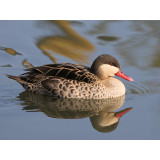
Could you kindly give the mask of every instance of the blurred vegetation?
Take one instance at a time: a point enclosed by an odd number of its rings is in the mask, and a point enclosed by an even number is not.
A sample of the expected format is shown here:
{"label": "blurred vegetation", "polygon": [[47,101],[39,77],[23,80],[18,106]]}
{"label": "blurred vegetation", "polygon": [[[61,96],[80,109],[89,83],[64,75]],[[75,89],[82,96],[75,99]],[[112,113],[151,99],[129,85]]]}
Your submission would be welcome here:
{"label": "blurred vegetation", "polygon": [[160,21],[129,21],[131,22],[130,27],[130,31],[135,33],[129,36],[128,36],[126,40],[116,44],[116,46],[117,52],[118,52],[125,58],[129,65],[132,65],[143,68],[154,67],[160,67]]}
{"label": "blurred vegetation", "polygon": [[[57,63],[57,59],[55,57],[53,53],[56,53],[69,58],[79,63],[87,64],[90,57],[90,55],[95,49],[94,45],[85,38],[75,31],[71,26],[69,21],[57,20],[55,21],[43,21],[40,23],[50,24],[50,28],[51,26],[53,29],[53,35],[47,36],[39,39],[37,43],[38,48],[41,49],[44,54],[50,58],[53,62],[53,63]],[[56,25],[62,32],[60,33],[62,34],[57,35],[59,33],[54,32],[54,29]]]}
{"label": "blurred vegetation", "polygon": [[22,55],[22,54],[18,52],[11,48],[0,47],[0,50],[2,50],[11,55]]}
{"label": "blurred vegetation", "polygon": [[[127,65],[131,66],[135,66],[144,69],[151,67],[160,67],[160,21],[91,21],[91,24],[88,20],[85,25],[85,21],[65,21],[61,20],[59,21],[36,21],[37,26],[35,27],[40,27],[47,31],[51,31],[50,35],[47,35],[42,37],[38,37],[37,46],[42,52],[46,56],[50,58],[53,63],[57,63],[56,55],[64,56],[75,61],[76,62],[82,64],[87,64],[92,56],[92,55],[95,50],[95,45],[99,45],[105,47],[106,50],[108,47],[112,47],[124,60]],[[82,33],[78,33],[72,26],[83,27],[88,25],[88,23],[90,28],[84,28],[84,33],[89,37],[94,39],[98,39],[97,43],[93,44],[82,35]],[[4,51],[4,52],[13,56],[23,54],[18,52],[12,48],[0,46],[0,50]],[[25,67],[32,67],[34,66],[25,59],[21,64]],[[8,64],[4,64],[3,66],[8,66]]]}

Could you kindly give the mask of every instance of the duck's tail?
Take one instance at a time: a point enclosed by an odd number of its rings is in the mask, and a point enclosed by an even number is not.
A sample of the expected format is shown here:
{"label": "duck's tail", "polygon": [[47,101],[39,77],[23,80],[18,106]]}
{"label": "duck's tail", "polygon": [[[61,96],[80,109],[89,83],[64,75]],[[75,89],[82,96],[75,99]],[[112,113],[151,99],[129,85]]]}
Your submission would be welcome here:
{"label": "duck's tail", "polygon": [[8,75],[6,75],[7,77],[16,81],[20,81],[20,77],[16,76]]}
{"label": "duck's tail", "polygon": [[22,80],[20,76],[19,76],[5,75],[7,76],[7,77],[16,81],[20,83],[21,84],[25,84],[27,82],[23,80]]}

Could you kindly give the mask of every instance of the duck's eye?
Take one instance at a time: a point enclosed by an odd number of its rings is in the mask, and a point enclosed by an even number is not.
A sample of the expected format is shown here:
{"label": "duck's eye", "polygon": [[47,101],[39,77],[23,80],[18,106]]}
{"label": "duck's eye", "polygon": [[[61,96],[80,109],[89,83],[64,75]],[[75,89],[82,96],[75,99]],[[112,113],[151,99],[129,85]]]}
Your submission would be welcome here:
{"label": "duck's eye", "polygon": [[112,66],[118,67],[117,66],[116,64],[111,62],[112,63],[108,63]]}

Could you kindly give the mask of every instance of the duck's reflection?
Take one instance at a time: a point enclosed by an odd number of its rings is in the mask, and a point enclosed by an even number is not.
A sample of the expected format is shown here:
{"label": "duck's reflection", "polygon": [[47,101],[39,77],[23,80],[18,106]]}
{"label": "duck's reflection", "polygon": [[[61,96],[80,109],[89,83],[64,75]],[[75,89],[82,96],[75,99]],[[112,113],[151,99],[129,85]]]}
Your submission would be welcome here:
{"label": "duck's reflection", "polygon": [[103,109],[97,114],[90,117],[91,122],[94,129],[95,128],[97,131],[102,132],[110,132],[117,128],[117,127],[119,123],[120,117],[124,115],[124,114],[128,112],[133,108],[127,108],[118,112],[108,112],[106,107]]}
{"label": "duck's reflection", "polygon": [[124,96],[118,97],[120,98],[104,99],[99,100],[93,99],[88,100],[82,99],[56,99],[52,97],[40,95],[32,93],[25,91],[20,94],[19,97],[22,102],[23,108],[23,110],[25,110],[28,112],[42,112],[48,116],[53,118],[72,119],[77,119],[89,117],[92,124],[93,128],[100,132],[109,132],[114,130],[118,125],[119,120],[122,115],[131,110],[131,108],[128,108],[118,112],[113,112],[118,109],[123,105],[125,97]]}

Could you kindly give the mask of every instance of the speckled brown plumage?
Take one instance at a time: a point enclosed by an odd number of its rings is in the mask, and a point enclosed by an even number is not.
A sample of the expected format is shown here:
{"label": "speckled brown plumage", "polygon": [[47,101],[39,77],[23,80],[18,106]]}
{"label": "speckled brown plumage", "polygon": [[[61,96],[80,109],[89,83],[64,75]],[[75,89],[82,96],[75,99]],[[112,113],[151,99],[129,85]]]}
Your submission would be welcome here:
{"label": "speckled brown plumage", "polygon": [[[122,95],[126,92],[125,91],[123,83],[119,81],[119,80],[112,77],[109,77],[105,80],[101,80],[94,72],[95,67],[97,67],[97,65],[101,65],[101,61],[105,61],[106,56],[100,56],[101,60],[96,63],[94,62],[91,68],[81,65],[72,64],[68,63],[56,64],[51,64],[38,67],[30,68],[26,70],[27,72],[19,76],[14,76],[8,75],[8,77],[17,81],[27,90],[37,93],[48,95],[61,98],[79,98],[92,99],[90,98],[97,99],[117,97]],[[113,59],[115,58],[111,56],[110,57],[109,61],[107,58],[107,63],[112,64],[109,62],[112,62],[116,67],[120,67],[118,61]],[[121,88],[122,86],[122,91],[117,89],[116,83],[120,85]]]}

